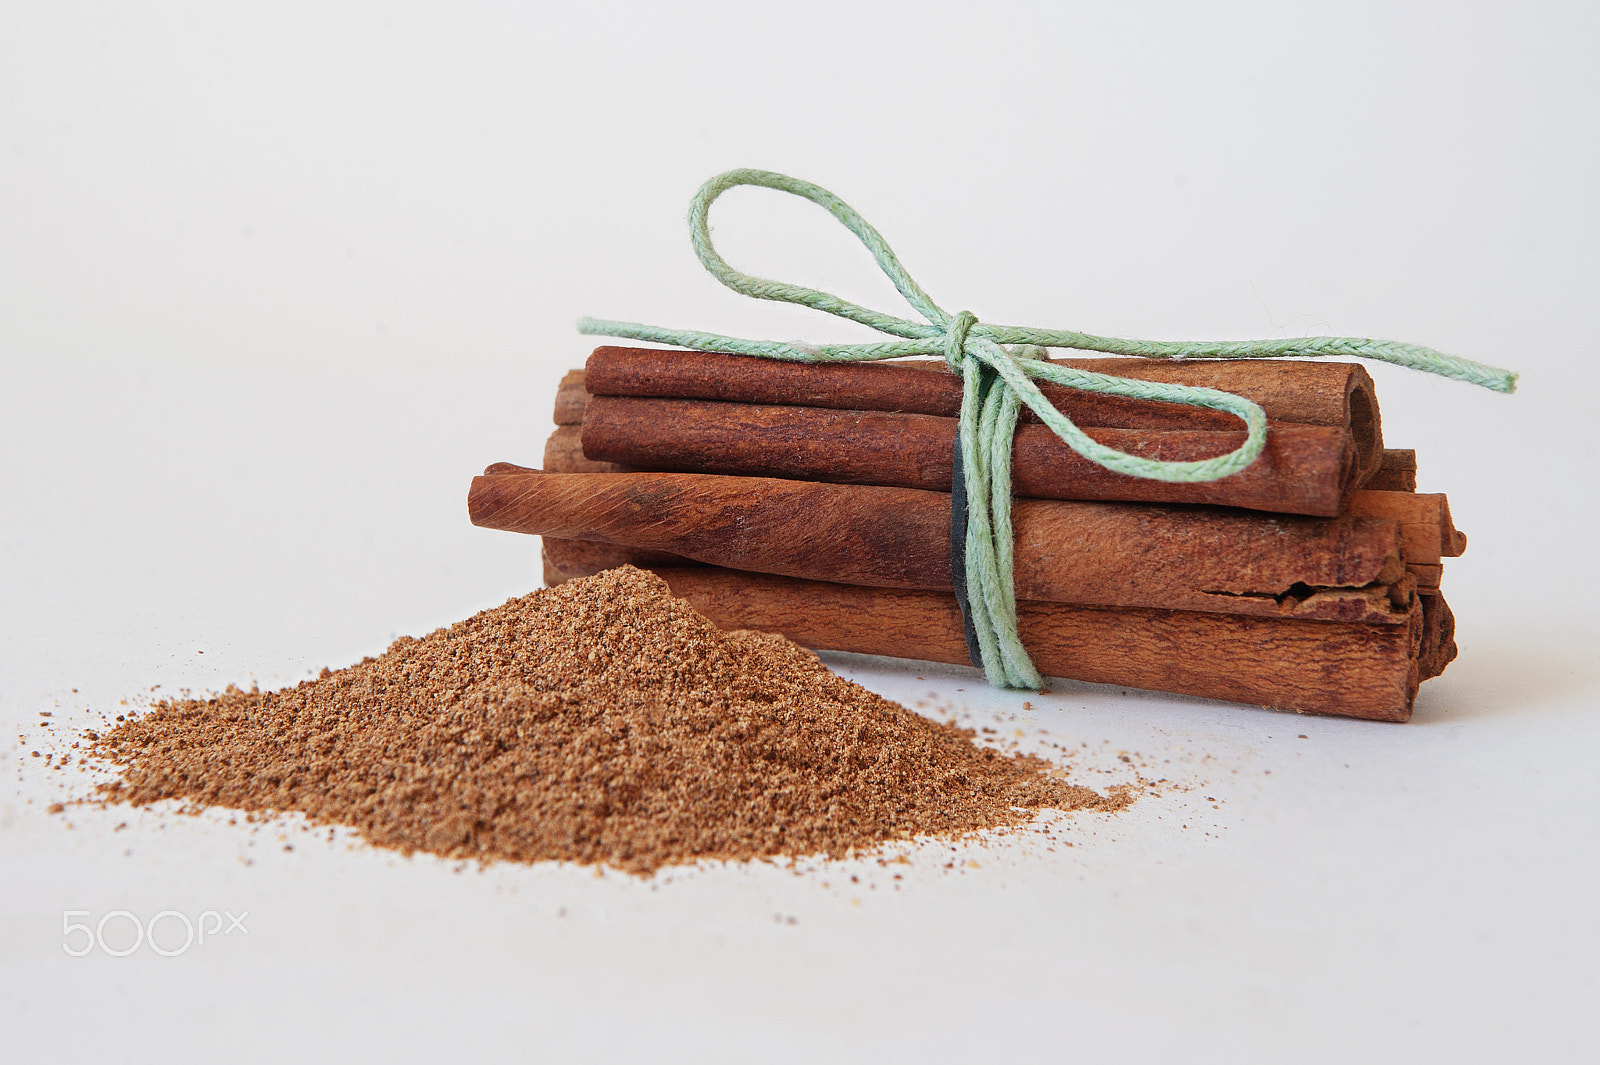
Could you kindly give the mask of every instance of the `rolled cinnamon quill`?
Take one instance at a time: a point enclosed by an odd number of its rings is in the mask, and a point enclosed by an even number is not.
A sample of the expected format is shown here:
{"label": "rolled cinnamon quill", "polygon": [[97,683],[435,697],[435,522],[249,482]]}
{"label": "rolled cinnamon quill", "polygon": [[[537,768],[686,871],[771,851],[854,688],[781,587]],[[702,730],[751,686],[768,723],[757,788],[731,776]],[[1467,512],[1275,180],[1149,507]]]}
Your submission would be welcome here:
{"label": "rolled cinnamon quill", "polygon": [[[1412,604],[1398,624],[1380,626],[1173,610],[1110,608],[1019,600],[1019,632],[1036,665],[1045,675],[1260,705],[1289,710],[1392,721],[1409,719],[1420,681],[1437,674],[1454,654],[1453,621],[1442,598]],[[657,570],[675,592],[721,627],[778,632],[807,647],[968,665],[960,615],[952,595],[928,591],[887,590],[705,568]]]}
{"label": "rolled cinnamon quill", "polygon": [[[589,394],[600,395],[713,400],[747,403],[909,413],[954,417],[960,410],[961,380],[937,361],[920,360],[877,363],[807,364],[711,353],[604,346],[590,355],[582,381]],[[1238,394],[1261,404],[1269,419],[1346,430],[1357,448],[1359,481],[1376,471],[1381,464],[1383,447],[1379,411],[1371,378],[1358,364],[1303,362],[1292,360],[1158,360],[1134,358],[1051,359],[1058,365],[1126,377],[1216,388]],[[1178,404],[1102,395],[1040,382],[1044,397],[1081,427],[1240,431],[1240,421],[1226,413]],[[563,391],[577,383],[570,374]],[[1035,417],[1024,407],[1024,421]]]}
{"label": "rolled cinnamon quill", "polygon": [[[1347,510],[1357,516],[1390,518],[1401,523],[1402,554],[1419,590],[1438,589],[1442,575],[1441,558],[1458,556],[1464,552],[1467,537],[1454,528],[1446,496],[1435,494],[1414,495],[1414,483],[1389,492],[1366,487],[1351,494]],[[601,551],[599,545],[545,538],[553,561],[546,565],[547,577],[559,579],[584,576],[630,562],[639,566],[667,564],[658,555],[632,553],[626,548],[612,546]],[[558,425],[548,440],[544,453],[544,471],[556,473],[639,472],[638,467],[588,459],[584,457],[578,425]],[[1414,451],[1386,451],[1384,470],[1415,471]],[[524,467],[497,463],[485,472],[526,472]],[[680,565],[692,564],[690,560],[681,560]]]}
{"label": "rolled cinnamon quill", "polygon": [[1379,467],[1361,486],[1373,490],[1415,492],[1417,487],[1417,466],[1416,451],[1409,449],[1384,449]]}
{"label": "rolled cinnamon quill", "polygon": [[[593,396],[582,418],[581,448],[584,458],[658,470],[764,476],[950,491],[957,419],[930,415],[711,401]],[[1053,499],[1213,504],[1279,513],[1332,517],[1341,513],[1358,476],[1356,451],[1347,429],[1273,422],[1262,454],[1245,470],[1213,482],[1178,484],[1115,473],[1079,455],[1043,424],[1019,424],[1013,442],[1013,491],[1020,496]],[[1244,431],[1101,428],[1085,429],[1094,440],[1123,452],[1165,461],[1187,461],[1223,455],[1245,442]]]}
{"label": "rolled cinnamon quill", "polygon": [[1348,512],[1355,516],[1392,519],[1400,523],[1403,553],[1409,564],[1439,564],[1444,557],[1458,557],[1464,553],[1468,537],[1454,527],[1446,495],[1363,490],[1352,494]]}
{"label": "rolled cinnamon quill", "polygon": [[[1412,604],[1413,581],[1405,572],[1398,521],[1382,518],[1308,518],[1259,515],[1217,508],[1022,500],[1014,505],[1016,593],[1019,599],[1388,624],[1402,624]],[[915,489],[826,484],[768,478],[665,473],[551,474],[516,472],[503,464],[472,482],[468,508],[474,524],[491,528],[668,553],[709,565],[871,587],[948,591],[951,587],[948,494]]]}
{"label": "rolled cinnamon quill", "polygon": [[575,369],[567,372],[560,381],[555,399],[553,413],[555,423],[559,426],[580,424],[589,396],[585,384],[585,370]]}

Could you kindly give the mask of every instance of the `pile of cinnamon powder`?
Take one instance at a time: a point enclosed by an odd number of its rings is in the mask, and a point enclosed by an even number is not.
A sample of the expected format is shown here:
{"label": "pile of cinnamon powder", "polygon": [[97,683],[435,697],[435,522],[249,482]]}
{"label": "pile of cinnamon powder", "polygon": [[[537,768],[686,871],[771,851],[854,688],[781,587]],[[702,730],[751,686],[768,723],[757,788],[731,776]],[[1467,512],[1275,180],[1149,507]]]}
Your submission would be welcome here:
{"label": "pile of cinnamon powder", "polygon": [[1023,822],[1039,807],[1113,809],[1127,801],[1044,777],[1046,763],[974,746],[969,732],[931,721],[831,673],[814,656],[779,636],[718,630],[650,574],[628,567],[522,597],[420,639],[401,638],[383,655],[274,693],[229,690],[215,699],[165,702],[95,739],[95,753],[120,765],[120,779],[102,787],[106,800],[140,805],[166,799],[252,811],[298,811],[316,823],[353,826],[375,845],[461,858],[604,863],[637,873],[697,860],[829,854],[922,835],[951,836]]}

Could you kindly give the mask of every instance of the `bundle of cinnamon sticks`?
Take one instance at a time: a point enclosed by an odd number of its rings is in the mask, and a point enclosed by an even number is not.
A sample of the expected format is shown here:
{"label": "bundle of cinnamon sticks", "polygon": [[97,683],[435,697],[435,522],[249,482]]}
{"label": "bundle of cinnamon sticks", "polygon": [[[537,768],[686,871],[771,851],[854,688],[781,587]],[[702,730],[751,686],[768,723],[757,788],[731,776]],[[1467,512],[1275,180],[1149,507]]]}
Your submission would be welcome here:
{"label": "bundle of cinnamon sticks", "polygon": [[[1013,448],[1015,575],[1021,637],[1040,671],[1048,675],[1318,713],[1397,721],[1408,719],[1420,682],[1440,673],[1455,654],[1453,617],[1439,590],[1443,559],[1464,551],[1443,495],[1417,494],[1415,453],[1384,448],[1374,382],[1359,365],[1272,360],[1178,362],[1109,358],[1056,360],[1082,369],[1224,389],[1260,403],[1270,420],[1265,452],[1247,471],[1207,484],[1172,484],[1112,473],[1078,456],[1025,411]],[[550,585],[626,563],[652,569],[719,626],[777,631],[808,647],[965,664],[969,654],[951,576],[950,491],[961,380],[936,361],[807,365],[707,353],[602,347],[562,381],[542,470],[495,464],[472,482],[468,508],[476,525],[544,536],[545,580]],[[1175,404],[1099,395],[1044,385],[1045,395],[1097,441],[1120,450],[1162,460],[1193,460],[1229,452],[1245,438],[1231,415]]]}

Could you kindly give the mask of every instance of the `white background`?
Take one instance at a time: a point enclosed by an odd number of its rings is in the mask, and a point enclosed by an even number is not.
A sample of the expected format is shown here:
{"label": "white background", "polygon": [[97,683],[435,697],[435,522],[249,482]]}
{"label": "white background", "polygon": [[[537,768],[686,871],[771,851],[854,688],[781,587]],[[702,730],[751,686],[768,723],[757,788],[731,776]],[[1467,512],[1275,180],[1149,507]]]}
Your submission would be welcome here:
{"label": "white background", "polygon": [[[1597,1052],[1596,672],[1593,539],[1598,23],[1592,4],[878,4],[0,4],[0,704],[8,785],[0,811],[0,1012],[8,1060],[448,1060],[476,1050],[535,1060],[1030,1059],[1404,1061],[1584,1060]],[[936,300],[993,321],[1159,338],[1356,334],[1412,340],[1524,372],[1516,397],[1375,367],[1390,445],[1419,449],[1424,490],[1446,490],[1472,549],[1446,567],[1463,653],[1403,727],[1339,721],[1061,683],[1030,712],[963,670],[912,673],[863,659],[832,661],[886,695],[1072,746],[1088,783],[1123,750],[1191,789],[1064,826],[1073,848],[1017,841],[888,866],[710,868],[644,881],[557,866],[456,871],[290,830],[127,810],[43,813],[69,781],[27,755],[141,697],[238,683],[285,684],[536,587],[536,542],[470,528],[463,503],[469,476],[496,459],[537,463],[557,378],[591,347],[571,326],[582,313],[788,339],[856,337],[853,327],[732,296],[703,275],[687,247],[684,208],[701,180],[732,165],[785,170],[835,189],[881,229]],[[843,231],[808,204],[741,189],[717,206],[718,239],[735,264],[894,309],[894,293]],[[248,930],[172,957],[66,957],[61,914],[248,911]]]}

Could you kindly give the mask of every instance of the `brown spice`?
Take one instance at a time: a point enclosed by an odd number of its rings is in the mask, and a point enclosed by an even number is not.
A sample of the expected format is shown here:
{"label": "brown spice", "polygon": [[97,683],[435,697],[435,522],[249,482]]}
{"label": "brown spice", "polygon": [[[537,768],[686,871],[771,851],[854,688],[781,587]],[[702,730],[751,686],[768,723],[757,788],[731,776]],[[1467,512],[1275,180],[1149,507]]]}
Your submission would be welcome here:
{"label": "brown spice", "polygon": [[106,800],[140,805],[166,799],[252,811],[299,811],[316,823],[352,825],[374,844],[459,858],[603,862],[638,874],[697,859],[829,855],[924,835],[952,836],[1026,822],[1038,808],[1115,810],[1130,800],[1115,788],[1109,797],[1044,776],[1048,763],[977,747],[970,731],[931,721],[831,673],[811,654],[781,637],[746,631],[722,632],[672,593],[659,577],[628,567],[518,598],[419,640],[402,637],[383,655],[274,693],[229,689],[214,700],[168,700],[95,740],[95,753],[122,766],[120,779],[101,788]]}

